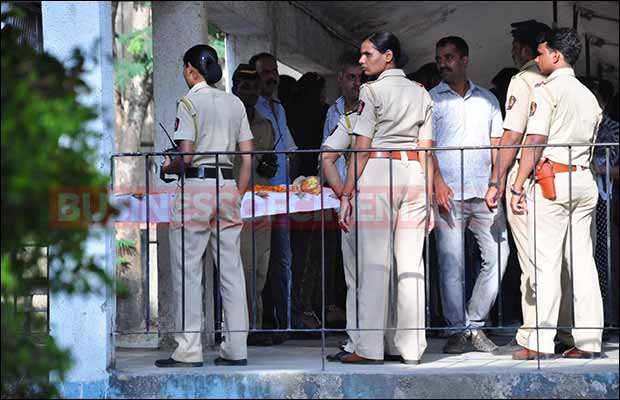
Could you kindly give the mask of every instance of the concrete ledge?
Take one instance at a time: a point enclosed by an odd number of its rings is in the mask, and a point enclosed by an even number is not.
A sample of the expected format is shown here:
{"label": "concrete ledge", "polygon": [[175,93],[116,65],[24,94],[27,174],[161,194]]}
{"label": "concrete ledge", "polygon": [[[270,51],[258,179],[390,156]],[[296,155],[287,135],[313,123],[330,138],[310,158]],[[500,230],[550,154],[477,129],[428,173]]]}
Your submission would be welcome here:
{"label": "concrete ledge", "polygon": [[369,373],[319,372],[315,373],[272,371],[240,373],[207,373],[203,368],[202,373],[176,370],[170,373],[139,375],[120,373],[112,374],[108,398],[421,398],[618,398],[618,372],[579,373],[539,372],[491,373],[418,373],[413,369],[407,373]]}
{"label": "concrete ledge", "polygon": [[322,362],[325,355],[337,351],[338,337],[328,337],[325,350],[321,350],[321,341],[292,340],[275,347],[250,347],[247,367],[215,367],[212,361],[217,355],[217,350],[211,349],[204,354],[205,366],[201,368],[160,369],[154,366],[155,359],[169,357],[170,352],[146,350],[118,350],[116,366],[111,375],[107,396],[113,398],[524,398],[619,398],[618,338],[604,344],[603,358],[592,360],[553,359],[539,362],[512,360],[510,355],[500,356],[470,351],[459,355],[446,355],[441,352],[445,339],[429,338],[427,350],[420,365],[404,365],[397,362],[387,362],[383,365],[350,365]]}

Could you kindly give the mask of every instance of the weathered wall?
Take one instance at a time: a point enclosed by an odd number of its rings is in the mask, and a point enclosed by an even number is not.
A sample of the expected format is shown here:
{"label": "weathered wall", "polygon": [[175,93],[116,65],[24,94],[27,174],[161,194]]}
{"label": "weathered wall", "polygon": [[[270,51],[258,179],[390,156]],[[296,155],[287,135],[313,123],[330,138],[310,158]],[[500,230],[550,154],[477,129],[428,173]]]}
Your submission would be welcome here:
{"label": "weathered wall", "polygon": [[[472,80],[486,87],[491,86],[491,80],[500,69],[513,66],[510,52],[512,40],[510,23],[536,18],[550,26],[553,22],[553,2],[506,1],[463,1],[459,2],[445,1],[422,2],[338,1],[334,2],[304,1],[302,3],[331,23],[337,23],[346,28],[357,43],[373,32],[383,30],[392,31],[398,36],[411,61],[404,69],[411,73],[424,64],[434,61],[436,43],[440,38],[451,35],[461,36],[468,42],[470,49],[470,60],[469,73]],[[604,73],[604,77],[613,81],[617,91],[618,87],[618,22],[596,19],[588,20],[582,17],[579,21],[578,29],[582,36],[587,32],[597,35],[615,44],[592,49],[592,71],[595,75],[598,61],[615,66],[615,70]],[[582,6],[612,18],[618,18],[618,1],[558,1],[558,27],[573,27],[573,5]],[[577,74],[585,74],[585,45],[576,68]]]}
{"label": "weathered wall", "polygon": [[[62,60],[68,60],[74,48],[81,48],[90,60],[87,65],[84,80],[92,90],[88,95],[84,95],[80,100],[97,108],[99,115],[88,127],[103,136],[92,143],[97,150],[96,168],[103,174],[110,175],[109,160],[114,148],[113,81],[111,6],[110,2],[53,2],[43,1],[42,8],[44,49]],[[115,297],[107,293],[102,295],[70,296],[59,294],[50,294],[50,322],[51,334],[60,346],[71,351],[74,364],[65,382],[69,386],[76,382],[108,382],[108,369],[111,361],[113,349],[112,336],[114,321]],[[93,230],[93,234],[100,235],[87,240],[85,247],[87,255],[92,256],[112,277],[115,272],[115,253],[113,232],[109,230]],[[67,266],[51,265],[51,268],[62,268]]]}

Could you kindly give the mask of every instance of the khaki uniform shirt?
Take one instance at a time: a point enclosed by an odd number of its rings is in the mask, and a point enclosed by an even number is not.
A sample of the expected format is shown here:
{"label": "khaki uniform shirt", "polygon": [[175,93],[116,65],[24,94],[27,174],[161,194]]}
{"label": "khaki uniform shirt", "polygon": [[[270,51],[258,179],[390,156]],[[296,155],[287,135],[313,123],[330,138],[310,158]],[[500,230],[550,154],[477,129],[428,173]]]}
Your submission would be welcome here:
{"label": "khaki uniform shirt", "polygon": [[[173,140],[189,140],[195,143],[194,152],[235,151],[238,142],[249,140],[253,138],[248,122],[244,105],[237,97],[214,88],[210,87],[203,81],[193,86],[184,98],[178,103]],[[201,165],[216,166],[216,155],[194,155],[189,166],[194,167]],[[232,168],[234,155],[220,155],[218,159],[219,166]]]}
{"label": "khaki uniform shirt", "polygon": [[335,130],[327,137],[323,144],[323,145],[332,149],[343,150],[348,149],[353,147],[354,143],[353,127],[355,126],[358,118],[357,111],[352,111],[343,115],[339,120]]}
{"label": "khaki uniform shirt", "polygon": [[432,111],[433,103],[430,96],[423,86],[409,80],[401,69],[391,69],[383,72],[375,81],[364,84],[360,89],[360,100],[358,108],[358,119],[352,131],[356,134],[371,138],[373,148],[417,148],[418,140],[428,140],[433,139],[432,124]]}
{"label": "khaki uniform shirt", "polygon": [[509,130],[520,133],[525,133],[528,119],[530,101],[533,89],[535,85],[543,81],[545,77],[539,70],[535,60],[531,60],[523,65],[519,73],[512,77],[507,93],[507,98],[505,106],[506,113],[503,125],[503,130]]}
{"label": "khaki uniform shirt", "polygon": [[[530,106],[529,118],[527,124],[527,134],[548,135],[548,144],[591,144],[595,142],[597,129],[602,117],[602,111],[595,96],[582,84],[576,78],[572,68],[562,68],[555,71],[546,79],[535,86]],[[572,148],[572,160],[567,147],[545,147],[542,156],[547,158],[554,162],[568,165],[570,160],[573,165],[588,166],[590,162],[591,147],[581,146]]]}
{"label": "khaki uniform shirt", "polygon": [[[263,117],[257,112],[255,111],[252,121],[250,121],[250,127],[254,140],[254,150],[259,151],[273,150],[275,143],[275,134],[270,121]],[[254,176],[254,185],[269,185],[269,179],[260,176],[255,169]],[[242,162],[241,155],[234,158],[234,176],[238,178]],[[254,165],[257,166],[260,160],[261,155],[254,155]]]}

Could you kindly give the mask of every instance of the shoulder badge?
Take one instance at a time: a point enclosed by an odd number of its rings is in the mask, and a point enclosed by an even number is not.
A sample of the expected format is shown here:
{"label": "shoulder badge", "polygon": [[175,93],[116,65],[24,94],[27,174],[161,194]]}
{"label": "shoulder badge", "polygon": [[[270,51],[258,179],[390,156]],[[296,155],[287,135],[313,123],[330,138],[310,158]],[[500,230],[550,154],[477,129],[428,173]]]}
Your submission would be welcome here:
{"label": "shoulder badge", "polygon": [[515,104],[517,100],[515,96],[511,95],[509,99],[508,106],[507,105],[507,110],[511,110],[514,105]]}
{"label": "shoulder badge", "polygon": [[531,117],[535,114],[537,107],[537,106],[536,102],[532,101],[530,107],[530,111],[529,116]]}
{"label": "shoulder badge", "polygon": [[176,118],[175,120],[174,131],[176,132],[178,129],[180,121],[179,118]]}
{"label": "shoulder badge", "polygon": [[360,115],[361,115],[363,111],[365,106],[365,102],[363,100],[359,100],[357,114]]}

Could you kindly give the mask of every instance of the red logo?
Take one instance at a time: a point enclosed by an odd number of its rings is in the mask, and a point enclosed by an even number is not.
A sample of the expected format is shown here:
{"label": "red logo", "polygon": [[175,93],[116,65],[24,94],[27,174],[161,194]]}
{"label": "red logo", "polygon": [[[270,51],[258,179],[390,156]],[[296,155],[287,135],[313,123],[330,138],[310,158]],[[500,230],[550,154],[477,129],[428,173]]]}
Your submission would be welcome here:
{"label": "red logo", "polygon": [[357,115],[361,115],[363,111],[365,106],[365,102],[363,100],[359,100],[357,113],[359,114]]}

